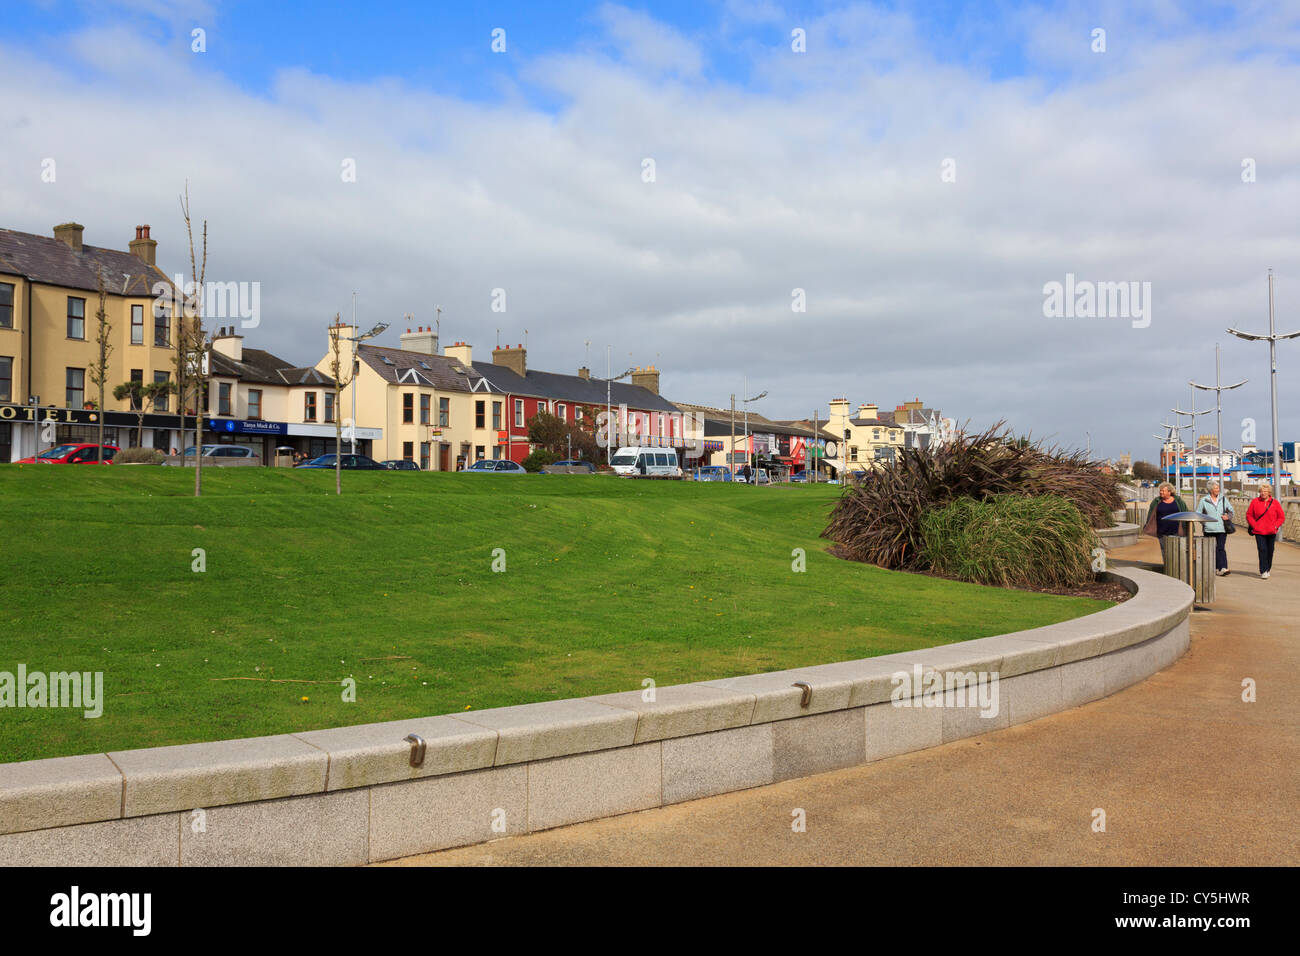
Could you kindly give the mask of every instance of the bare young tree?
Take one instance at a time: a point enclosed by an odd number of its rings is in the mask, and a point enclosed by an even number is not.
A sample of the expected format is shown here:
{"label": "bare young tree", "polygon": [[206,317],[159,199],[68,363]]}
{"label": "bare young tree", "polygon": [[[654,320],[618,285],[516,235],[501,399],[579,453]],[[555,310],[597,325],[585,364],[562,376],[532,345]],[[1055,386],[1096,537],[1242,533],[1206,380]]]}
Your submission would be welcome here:
{"label": "bare young tree", "polygon": [[196,360],[191,363],[191,379],[196,397],[195,406],[196,417],[195,430],[196,437],[195,496],[202,496],[202,438],[204,418],[204,407],[210,371],[207,367],[207,345],[203,325],[204,288],[207,256],[207,221],[202,223],[202,251],[201,266],[197,263],[187,184],[180,201],[187,232],[191,262],[191,275],[194,293],[187,297],[183,317],[178,326],[189,326],[183,331],[178,327],[178,335],[187,335],[191,344],[191,354]]}
{"label": "bare young tree", "polygon": [[97,416],[98,420],[97,461],[103,463],[104,428],[104,422],[106,410],[106,387],[108,379],[108,358],[113,349],[110,341],[112,328],[108,320],[106,305],[107,299],[103,271],[98,271],[97,278],[98,309],[96,313],[97,323],[97,334],[96,338],[97,354],[89,373],[90,381],[97,386],[99,394]]}
{"label": "bare young tree", "polygon": [[113,393],[114,399],[125,400],[129,398],[138,418],[137,447],[143,447],[143,422],[146,415],[151,411],[159,407],[175,390],[175,384],[169,381],[153,382],[146,383],[139,380],[132,380],[115,386]]}
{"label": "bare young tree", "polygon": [[[336,476],[336,495],[341,495],[342,423],[341,406],[341,390],[353,382],[357,371],[350,361],[350,372],[345,379],[343,372],[343,363],[341,357],[341,323],[340,316],[337,312],[330,327],[331,373],[334,379],[334,397],[336,433],[336,460],[335,464]],[[350,426],[355,428],[355,422]]]}

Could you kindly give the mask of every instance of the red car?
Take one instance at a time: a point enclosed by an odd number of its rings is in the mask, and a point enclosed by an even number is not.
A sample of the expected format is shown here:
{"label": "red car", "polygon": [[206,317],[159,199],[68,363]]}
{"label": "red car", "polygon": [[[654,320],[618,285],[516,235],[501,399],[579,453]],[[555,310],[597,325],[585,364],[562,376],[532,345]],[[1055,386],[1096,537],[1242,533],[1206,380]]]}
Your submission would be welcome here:
{"label": "red car", "polygon": [[[98,444],[70,443],[53,447],[36,456],[21,459],[16,463],[23,464],[41,463],[88,464],[98,464]],[[102,464],[112,464],[112,460],[119,448],[111,445],[103,445]]]}

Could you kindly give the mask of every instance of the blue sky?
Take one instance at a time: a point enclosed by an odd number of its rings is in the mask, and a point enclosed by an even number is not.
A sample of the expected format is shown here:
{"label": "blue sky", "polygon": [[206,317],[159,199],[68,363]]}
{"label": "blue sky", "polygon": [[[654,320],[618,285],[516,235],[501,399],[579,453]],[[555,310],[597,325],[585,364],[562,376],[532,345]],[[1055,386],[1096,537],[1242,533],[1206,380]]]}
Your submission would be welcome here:
{"label": "blue sky", "polygon": [[[123,248],[135,224],[150,223],[167,272],[188,267],[175,198],[188,181],[195,208],[212,226],[211,276],[261,283],[265,319],[248,342],[304,366],[320,359],[323,326],[359,292],[359,321],[428,324],[441,304],[444,340],[468,340],[486,358],[495,339],[529,342],[530,366],[570,372],[609,346],[616,364],[658,364],[668,398],[720,406],[749,379],[772,417],[808,417],[834,395],[887,408],[916,397],[974,425],[1007,418],[1019,430],[1115,454],[1153,455],[1151,434],[1170,406],[1186,401],[1186,380],[1212,377],[1214,342],[1223,342],[1225,379],[1252,378],[1225,409],[1225,423],[1268,419],[1263,350],[1223,337],[1225,324],[1258,330],[1266,322],[1265,269],[1277,271],[1280,328],[1300,327],[1300,139],[1300,6],[1293,2],[1191,3],[788,3],[776,0],[625,4],[288,4],[194,0],[46,0],[10,10],[0,45],[0,204],[8,227],[44,234],[58,221],[84,222],[87,243]],[[1086,280],[1152,282],[1152,324],[1044,318],[1043,287],[1072,274]],[[509,290],[508,313],[488,309],[495,288]],[[490,52],[493,28],[506,29],[507,55]],[[206,29],[206,53],[190,53],[192,28]],[[789,49],[794,27],[807,30],[807,53]],[[58,160],[58,183],[41,180],[44,160]],[[1104,54],[1090,48],[1095,27],[1107,30]],[[807,312],[792,312],[793,289],[806,291]],[[340,181],[340,163],[356,161],[356,181]]]}

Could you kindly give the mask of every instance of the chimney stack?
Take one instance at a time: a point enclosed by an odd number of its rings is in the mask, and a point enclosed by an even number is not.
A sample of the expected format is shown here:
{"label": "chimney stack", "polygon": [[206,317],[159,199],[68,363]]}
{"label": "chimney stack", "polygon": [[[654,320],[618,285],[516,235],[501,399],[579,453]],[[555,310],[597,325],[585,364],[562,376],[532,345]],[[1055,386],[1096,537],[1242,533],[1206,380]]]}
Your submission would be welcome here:
{"label": "chimney stack", "polygon": [[414,333],[408,328],[406,332],[400,336],[400,348],[403,350],[417,352],[423,354],[438,355],[438,335],[431,329],[426,329],[421,326]]}
{"label": "chimney stack", "polygon": [[149,266],[156,266],[156,251],[157,241],[150,239],[150,225],[136,226],[136,237],[129,245],[130,252]]}
{"label": "chimney stack", "polygon": [[658,395],[659,391],[659,382],[660,372],[652,366],[647,368],[637,368],[633,373],[630,380],[632,385],[643,387]]}
{"label": "chimney stack", "polygon": [[521,344],[512,349],[508,346],[495,348],[492,354],[492,363],[509,369],[521,377],[526,377],[526,351]]}
{"label": "chimney stack", "polygon": [[447,347],[444,354],[460,364],[468,370],[472,370],[472,347],[468,344],[464,342],[458,342]]}
{"label": "chimney stack", "polygon": [[585,366],[579,368],[577,375],[582,379],[585,380],[590,380],[590,370]]}
{"label": "chimney stack", "polygon": [[219,354],[223,355],[237,362],[242,362],[242,335],[236,334],[234,326],[219,328],[212,339],[212,349]]}
{"label": "chimney stack", "polygon": [[70,222],[54,226],[53,231],[55,239],[63,242],[75,252],[81,253],[82,249],[82,239],[84,226],[74,222]]}

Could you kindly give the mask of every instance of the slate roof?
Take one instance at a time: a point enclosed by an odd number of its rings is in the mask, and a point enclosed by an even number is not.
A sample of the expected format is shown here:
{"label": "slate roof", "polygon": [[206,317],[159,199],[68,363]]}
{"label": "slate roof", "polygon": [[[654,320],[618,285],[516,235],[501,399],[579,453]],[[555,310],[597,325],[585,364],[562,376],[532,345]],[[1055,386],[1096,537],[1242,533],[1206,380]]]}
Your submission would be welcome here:
{"label": "slate roof", "polygon": [[[809,437],[814,435],[811,427],[796,422],[771,420],[750,410],[748,417],[748,425],[750,433],[758,432]],[[726,424],[726,433],[730,434],[731,418],[731,410],[679,402],[675,407],[684,413],[697,413],[703,415],[706,425],[705,435],[716,434],[709,429],[710,423],[716,424],[721,423]],[[741,428],[745,418],[743,410],[739,408],[735,411],[737,429]]]}
{"label": "slate roof", "polygon": [[436,355],[397,348],[360,344],[358,348],[358,357],[390,384],[406,384],[458,391],[473,391],[482,378],[476,371],[445,355]]}
{"label": "slate roof", "polygon": [[[473,362],[474,369],[489,383],[493,391],[602,407],[606,402],[606,380],[529,369],[523,378],[508,368],[488,362]],[[677,411],[677,406],[649,389],[624,382],[610,382],[610,401],[615,407],[621,404],[637,410],[672,412]]]}
{"label": "slate roof", "polygon": [[333,385],[333,378],[312,368],[295,368],[288,362],[260,349],[244,348],[242,352],[242,361],[237,361],[214,350],[210,351],[210,369],[213,376],[232,377],[251,384],[288,385]]}
{"label": "slate roof", "polygon": [[100,270],[104,272],[106,291],[116,295],[152,296],[153,284],[161,280],[173,285],[166,275],[131,253],[85,245],[79,254],[59,239],[6,229],[0,229],[0,271],[22,276],[34,282],[93,292],[97,291],[97,277]]}

